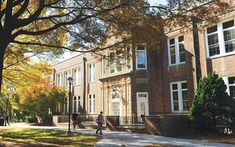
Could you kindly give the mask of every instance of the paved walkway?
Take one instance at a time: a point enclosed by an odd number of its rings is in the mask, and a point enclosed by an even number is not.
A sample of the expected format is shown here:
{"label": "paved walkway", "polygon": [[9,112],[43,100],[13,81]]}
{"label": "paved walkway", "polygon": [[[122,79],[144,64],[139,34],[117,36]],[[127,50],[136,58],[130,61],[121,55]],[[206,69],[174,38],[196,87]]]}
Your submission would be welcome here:
{"label": "paved walkway", "polygon": [[[119,131],[106,131],[106,130],[103,132],[102,139],[94,146],[99,147],[113,147],[120,146],[137,147],[149,145],[154,144],[168,144],[185,147],[235,147],[235,145],[230,144],[218,143],[214,143],[205,141],[188,139],[180,139],[169,137],[165,137],[161,136],[153,135],[138,133],[131,133]],[[12,126],[24,127],[29,128],[38,128],[51,129],[62,130],[66,131],[68,129],[64,128],[55,127],[47,126],[30,126],[25,123],[14,123],[16,124],[12,124]],[[89,129],[79,129],[73,130],[72,128],[72,131],[79,132],[85,134],[90,134],[95,135],[95,130]]]}

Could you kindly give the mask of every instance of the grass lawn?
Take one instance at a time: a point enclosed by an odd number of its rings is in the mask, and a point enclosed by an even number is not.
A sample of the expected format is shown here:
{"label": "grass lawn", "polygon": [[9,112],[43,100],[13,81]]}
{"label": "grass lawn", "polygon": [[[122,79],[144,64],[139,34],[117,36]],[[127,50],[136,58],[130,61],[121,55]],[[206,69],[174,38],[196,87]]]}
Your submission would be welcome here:
{"label": "grass lawn", "polygon": [[31,129],[21,128],[11,127],[1,126],[0,129],[0,146],[22,146],[26,147],[37,146],[47,146],[45,147],[52,146],[82,146],[80,147],[87,146],[94,146],[94,144],[101,139],[97,136],[88,135],[84,135],[79,133],[72,132],[71,134],[67,135],[65,131],[52,130],[36,129]]}

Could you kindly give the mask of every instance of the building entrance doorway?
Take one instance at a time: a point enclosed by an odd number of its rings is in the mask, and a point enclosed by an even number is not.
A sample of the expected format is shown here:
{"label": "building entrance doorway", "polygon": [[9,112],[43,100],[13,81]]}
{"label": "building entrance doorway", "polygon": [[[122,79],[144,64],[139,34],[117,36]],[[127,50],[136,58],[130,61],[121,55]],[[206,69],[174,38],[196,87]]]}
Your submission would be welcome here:
{"label": "building entrance doorway", "polygon": [[149,106],[148,97],[148,93],[146,92],[138,92],[137,95],[137,122],[139,123],[143,123],[143,116],[149,116]]}

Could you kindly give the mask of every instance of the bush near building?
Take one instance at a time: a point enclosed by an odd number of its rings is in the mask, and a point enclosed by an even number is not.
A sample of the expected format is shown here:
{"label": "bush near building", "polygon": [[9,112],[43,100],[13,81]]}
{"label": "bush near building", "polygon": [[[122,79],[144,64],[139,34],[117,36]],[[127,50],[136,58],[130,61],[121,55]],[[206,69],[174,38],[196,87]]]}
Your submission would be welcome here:
{"label": "bush near building", "polygon": [[218,76],[218,75],[214,73],[210,73],[207,77],[202,78],[199,83],[193,102],[192,107],[189,114],[189,118],[194,128],[198,130],[198,131],[209,132],[219,132],[224,130],[225,129],[233,129],[234,131],[235,119],[235,106],[234,101],[235,101],[231,96],[230,97],[226,91],[227,88],[222,78]]}

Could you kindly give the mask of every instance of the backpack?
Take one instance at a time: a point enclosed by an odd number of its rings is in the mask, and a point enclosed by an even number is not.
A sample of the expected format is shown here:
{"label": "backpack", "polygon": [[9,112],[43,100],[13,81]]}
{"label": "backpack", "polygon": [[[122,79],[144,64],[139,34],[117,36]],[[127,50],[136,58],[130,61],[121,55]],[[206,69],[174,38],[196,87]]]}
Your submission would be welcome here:
{"label": "backpack", "polygon": [[96,123],[103,123],[103,116],[101,115],[99,115],[96,120]]}

